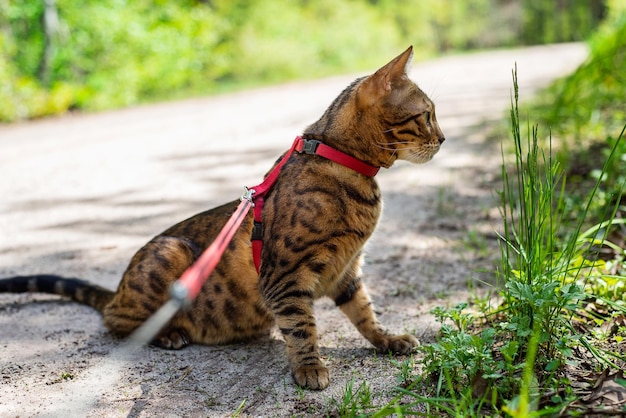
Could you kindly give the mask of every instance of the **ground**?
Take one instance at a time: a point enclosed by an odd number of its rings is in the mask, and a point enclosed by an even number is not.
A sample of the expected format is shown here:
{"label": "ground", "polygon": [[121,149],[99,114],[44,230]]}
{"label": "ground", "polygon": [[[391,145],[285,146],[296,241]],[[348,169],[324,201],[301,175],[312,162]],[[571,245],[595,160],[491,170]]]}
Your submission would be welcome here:
{"label": "ground", "polygon": [[[53,273],[84,278],[114,289],[132,254],[151,237],[188,216],[241,195],[244,185],[255,185],[277,157],[356,75],[266,88],[215,97],[144,106],[106,113],[73,115],[0,127],[0,163],[3,178],[0,184],[0,278],[18,274]],[[283,342],[277,333],[261,341],[218,347],[192,346],[178,352],[149,347],[124,353],[119,342],[107,334],[96,311],[50,295],[0,295],[0,416],[184,417],[267,417],[332,415],[349,381],[357,387],[365,380],[378,405],[392,398],[400,373],[398,363],[407,358],[377,353],[327,299],[316,304],[321,352],[331,372],[331,387],[319,392],[297,389],[290,376]],[[451,56],[415,64],[411,76],[435,102],[438,118],[447,139],[435,160],[417,167],[404,162],[378,175],[385,202],[384,217],[368,246],[364,277],[382,322],[394,332],[411,332],[423,341],[432,341],[438,328],[428,310],[466,299],[471,292],[485,292],[494,280],[492,264],[499,254],[494,232],[500,226],[495,193],[499,181],[500,143],[485,140],[493,125],[504,118],[511,99],[511,71],[517,63],[522,101],[557,77],[572,71],[586,56],[586,46],[577,43]]]}

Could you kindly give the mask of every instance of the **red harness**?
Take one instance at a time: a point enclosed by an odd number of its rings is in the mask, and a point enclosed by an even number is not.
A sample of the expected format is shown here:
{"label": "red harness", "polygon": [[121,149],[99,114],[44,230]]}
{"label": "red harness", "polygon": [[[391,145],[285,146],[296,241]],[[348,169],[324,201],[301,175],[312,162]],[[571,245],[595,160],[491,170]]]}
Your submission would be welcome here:
{"label": "red harness", "polygon": [[258,274],[260,270],[260,265],[263,242],[262,243],[263,236],[262,213],[264,202],[264,198],[271,188],[277,179],[282,168],[294,152],[317,155],[338,163],[362,174],[371,177],[375,176],[379,170],[379,167],[372,166],[364,162],[320,142],[316,140],[308,140],[298,136],[293,143],[291,148],[274,168],[266,177],[262,183],[254,187],[247,189],[247,192],[242,199],[249,199],[254,205],[254,225],[251,237],[254,263]]}
{"label": "red harness", "polygon": [[333,148],[314,140],[306,140],[299,136],[295,140],[291,148],[269,174],[260,185],[247,189],[238,207],[214,240],[201,255],[181,276],[172,286],[170,290],[170,299],[138,329],[129,337],[134,344],[142,345],[152,341],[158,332],[176,313],[183,306],[190,304],[197,296],[206,280],[215,268],[231,240],[246,217],[250,207],[254,205],[254,227],[251,238],[252,242],[254,262],[257,271],[259,273],[262,248],[263,229],[261,221],[264,198],[275,182],[282,168],[294,151],[309,154],[318,155],[341,164],[367,176],[373,176],[380,170]]}

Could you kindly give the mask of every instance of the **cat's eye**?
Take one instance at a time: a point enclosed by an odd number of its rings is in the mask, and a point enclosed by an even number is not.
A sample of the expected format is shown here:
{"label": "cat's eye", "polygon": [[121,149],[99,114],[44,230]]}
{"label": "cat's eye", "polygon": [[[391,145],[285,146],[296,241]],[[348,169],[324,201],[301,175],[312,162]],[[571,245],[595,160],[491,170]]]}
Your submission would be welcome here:
{"label": "cat's eye", "polygon": [[429,112],[425,112],[424,115],[426,122],[427,125],[430,129],[431,125],[431,113]]}

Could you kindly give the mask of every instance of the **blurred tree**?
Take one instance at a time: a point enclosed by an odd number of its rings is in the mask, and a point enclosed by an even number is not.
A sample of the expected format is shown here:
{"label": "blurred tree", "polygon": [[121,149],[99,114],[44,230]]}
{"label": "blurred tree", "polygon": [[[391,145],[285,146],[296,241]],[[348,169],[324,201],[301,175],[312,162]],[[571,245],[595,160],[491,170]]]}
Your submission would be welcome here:
{"label": "blurred tree", "polygon": [[15,1],[10,0],[3,8],[6,12],[6,20],[12,39],[16,46],[9,57],[16,65],[22,75],[36,77],[40,69],[45,47],[45,35],[41,24],[44,12],[44,2],[40,0],[22,0],[19,4]]}
{"label": "blurred tree", "polygon": [[557,0],[553,1],[535,0],[522,0],[523,10],[523,20],[521,36],[522,42],[526,44],[535,44],[584,40],[590,35],[607,13],[606,0]]}
{"label": "blurred tree", "polygon": [[42,18],[43,24],[44,47],[43,56],[40,62],[38,73],[40,79],[44,85],[49,85],[50,79],[50,67],[54,52],[57,37],[59,30],[59,18],[55,0],[44,0],[44,4],[45,4]]}

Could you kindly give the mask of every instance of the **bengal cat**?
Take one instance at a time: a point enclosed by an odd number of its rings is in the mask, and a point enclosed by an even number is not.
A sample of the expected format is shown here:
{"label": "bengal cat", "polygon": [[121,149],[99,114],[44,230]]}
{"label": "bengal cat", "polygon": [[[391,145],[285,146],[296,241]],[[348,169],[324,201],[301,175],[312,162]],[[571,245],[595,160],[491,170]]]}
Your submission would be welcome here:
{"label": "bengal cat", "polygon": [[[365,287],[360,278],[363,247],[377,225],[382,207],[381,193],[375,179],[319,156],[296,153],[289,158],[272,189],[266,196],[263,217],[264,230],[260,274],[255,270],[251,248],[252,215],[248,214],[220,262],[189,309],[179,312],[152,343],[161,347],[177,350],[191,343],[213,345],[248,340],[268,332],[276,324],[284,337],[293,377],[298,386],[321,390],[329,385],[329,373],[319,355],[313,301],[323,296],[330,296],[366,339],[382,352],[407,353],[419,343],[412,335],[392,335],[378,322]],[[445,140],[436,120],[434,104],[406,75],[413,54],[411,47],[370,76],[357,79],[338,96],[318,121],[309,126],[302,135],[306,139],[314,139],[373,166],[388,168],[398,159],[419,163],[429,162]],[[50,275],[21,276],[0,281],[0,292],[48,292],[66,296],[101,311],[107,329],[116,335],[127,336],[168,300],[170,286],[198,257],[216,236],[238,204],[234,201],[179,222],[150,241],[131,258],[116,293],[81,280]]]}

